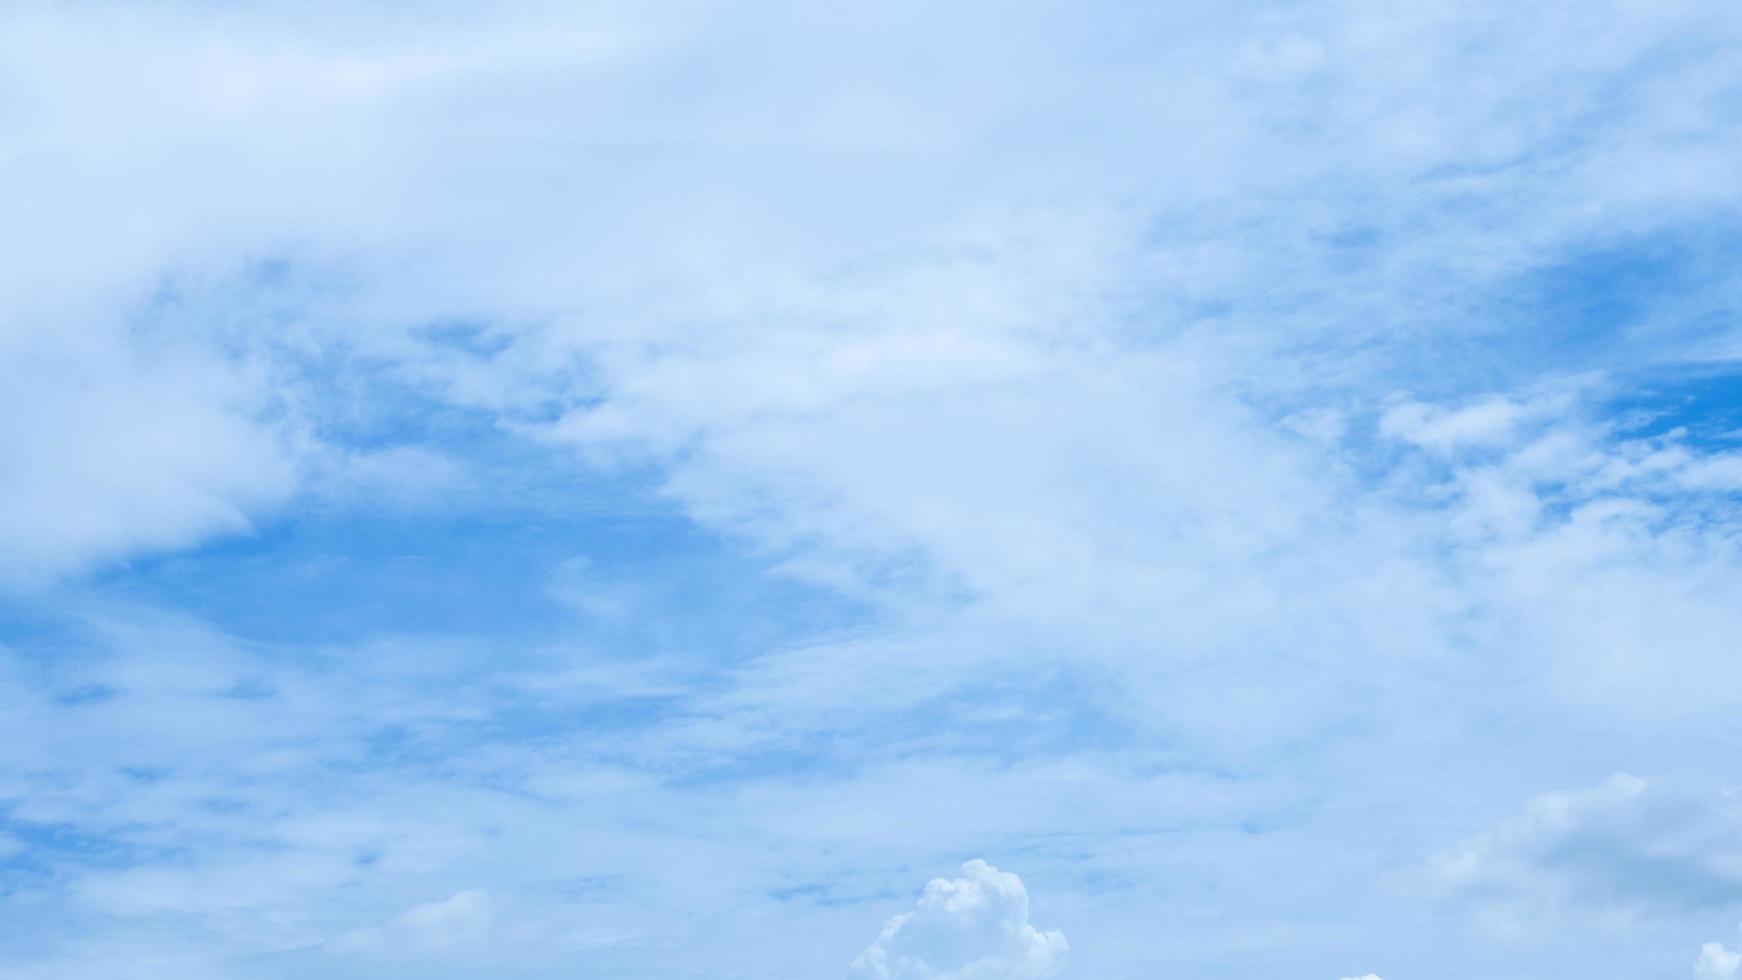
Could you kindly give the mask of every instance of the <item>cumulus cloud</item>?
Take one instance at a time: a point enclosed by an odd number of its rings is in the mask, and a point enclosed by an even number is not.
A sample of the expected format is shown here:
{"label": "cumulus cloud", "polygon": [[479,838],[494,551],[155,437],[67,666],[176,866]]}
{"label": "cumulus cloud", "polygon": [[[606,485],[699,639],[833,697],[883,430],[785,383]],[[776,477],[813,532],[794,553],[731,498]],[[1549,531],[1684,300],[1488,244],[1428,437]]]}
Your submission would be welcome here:
{"label": "cumulus cloud", "polygon": [[1717,942],[1711,942],[1703,945],[1694,966],[1695,980],[1735,980],[1742,975],[1742,952],[1731,950]]}
{"label": "cumulus cloud", "polygon": [[1018,875],[1002,871],[979,859],[964,864],[961,878],[931,880],[913,910],[893,917],[873,944],[853,962],[851,972],[855,980],[1035,980],[1056,976],[1065,968],[1068,947],[1064,936],[1058,931],[1041,932],[1029,923],[1029,898]]}
{"label": "cumulus cloud", "polygon": [[1433,871],[1442,887],[1478,902],[1494,925],[1508,929],[1541,913],[1580,907],[1621,915],[1716,908],[1742,899],[1742,802],[1733,794],[1705,795],[1658,786],[1636,776],[1619,772],[1591,789],[1543,794],[1530,802],[1522,818],[1439,857]]}

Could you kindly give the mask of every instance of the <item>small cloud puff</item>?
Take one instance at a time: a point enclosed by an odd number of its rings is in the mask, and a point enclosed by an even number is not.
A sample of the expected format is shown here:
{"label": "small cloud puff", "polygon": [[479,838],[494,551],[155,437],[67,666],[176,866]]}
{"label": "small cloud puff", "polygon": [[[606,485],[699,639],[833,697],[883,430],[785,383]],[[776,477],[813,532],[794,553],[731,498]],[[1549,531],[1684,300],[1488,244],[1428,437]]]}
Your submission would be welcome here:
{"label": "small cloud puff", "polygon": [[1460,449],[1493,447],[1509,442],[1528,413],[1526,407],[1505,398],[1490,398],[1459,409],[1452,409],[1416,402],[1407,402],[1390,408],[1380,419],[1379,428],[1382,435],[1441,453],[1450,453]]}
{"label": "small cloud puff", "polygon": [[1028,894],[1018,875],[1001,871],[983,861],[974,859],[963,866],[963,877],[951,880],[935,879],[928,883],[914,910],[891,918],[876,941],[851,964],[855,980],[1037,980],[1058,975],[1065,968],[1068,945],[1060,931],[1040,932],[1030,924]]}
{"label": "small cloud puff", "polygon": [[1704,944],[1694,966],[1695,980],[1737,980],[1742,977],[1742,952],[1731,950],[1716,942]]}

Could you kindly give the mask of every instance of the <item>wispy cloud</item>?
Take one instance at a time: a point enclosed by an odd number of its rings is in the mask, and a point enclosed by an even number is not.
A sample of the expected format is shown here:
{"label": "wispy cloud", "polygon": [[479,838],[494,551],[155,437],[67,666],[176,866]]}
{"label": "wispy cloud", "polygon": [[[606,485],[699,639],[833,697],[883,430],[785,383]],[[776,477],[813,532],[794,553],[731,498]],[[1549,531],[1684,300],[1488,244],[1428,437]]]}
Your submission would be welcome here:
{"label": "wispy cloud", "polygon": [[[0,972],[25,976],[393,975],[818,976],[840,971],[928,869],[980,853],[1036,882],[1049,930],[1028,925],[1023,882],[980,862],[936,883],[858,961],[865,976],[1051,976],[1070,958],[1092,976],[1337,975],[1537,977],[1589,967],[1660,976],[1735,904],[1730,803],[1711,761],[1735,746],[1742,563],[1738,291],[1742,13],[1729,2],[1360,5],[1333,0],[1302,5],[890,4],[854,11],[762,3],[508,4],[407,17],[389,9],[16,4],[0,15],[0,213],[0,773],[0,921]],[[1491,918],[1532,916],[1531,943],[1449,934],[1437,897]]]}

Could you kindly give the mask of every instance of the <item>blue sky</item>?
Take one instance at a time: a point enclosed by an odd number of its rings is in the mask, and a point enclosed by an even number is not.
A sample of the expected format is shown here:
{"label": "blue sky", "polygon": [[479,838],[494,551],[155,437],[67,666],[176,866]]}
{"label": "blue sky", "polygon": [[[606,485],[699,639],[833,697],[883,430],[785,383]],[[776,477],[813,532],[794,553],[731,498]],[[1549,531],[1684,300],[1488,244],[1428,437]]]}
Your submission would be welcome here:
{"label": "blue sky", "polygon": [[11,3],[0,15],[0,975],[28,980],[562,977],[907,980],[1742,978],[1742,277],[1742,8],[1716,0],[1352,3],[654,3]]}

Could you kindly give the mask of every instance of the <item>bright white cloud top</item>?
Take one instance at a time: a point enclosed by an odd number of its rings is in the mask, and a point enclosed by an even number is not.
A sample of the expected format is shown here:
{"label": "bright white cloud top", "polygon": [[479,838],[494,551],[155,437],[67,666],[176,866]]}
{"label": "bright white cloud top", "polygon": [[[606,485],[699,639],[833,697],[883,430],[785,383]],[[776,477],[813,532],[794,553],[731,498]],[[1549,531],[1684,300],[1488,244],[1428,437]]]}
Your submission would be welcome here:
{"label": "bright white cloud top", "polygon": [[1068,944],[1062,932],[1037,930],[1029,921],[1029,896],[1020,878],[977,859],[964,864],[961,878],[930,880],[913,910],[893,917],[876,940],[853,962],[852,975],[865,980],[1038,980],[1059,975],[1068,963]]}
{"label": "bright white cloud top", "polygon": [[1684,977],[1696,949],[1703,977],[1736,973],[1725,938],[1742,916],[1742,656],[1742,8],[1729,0],[1346,3],[626,3],[60,3],[23,1],[0,9],[0,968],[5,978],[810,978],[831,976],[1338,977],[1370,968],[1392,980]]}

